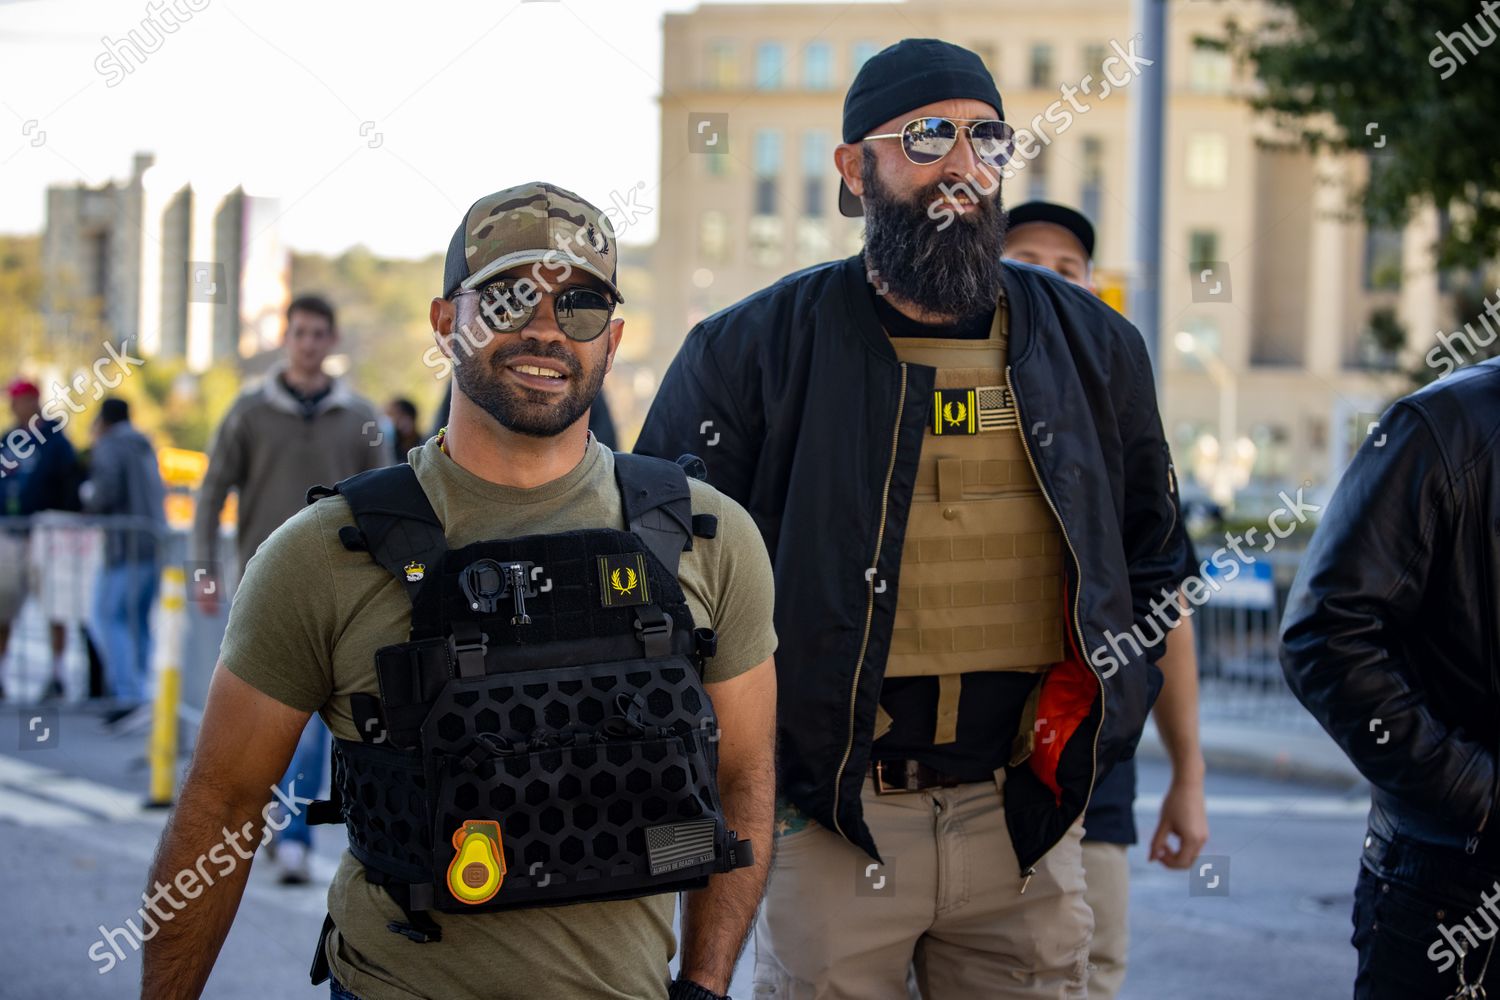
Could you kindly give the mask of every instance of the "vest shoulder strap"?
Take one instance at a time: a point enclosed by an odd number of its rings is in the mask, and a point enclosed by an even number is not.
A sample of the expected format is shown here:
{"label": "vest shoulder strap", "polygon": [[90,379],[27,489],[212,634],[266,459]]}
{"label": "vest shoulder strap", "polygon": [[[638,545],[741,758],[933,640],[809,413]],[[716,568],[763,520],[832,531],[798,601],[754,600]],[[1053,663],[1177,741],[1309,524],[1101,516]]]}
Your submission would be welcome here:
{"label": "vest shoulder strap", "polygon": [[335,493],[344,496],[350,506],[357,528],[357,538],[346,527],[340,536],[346,548],[367,550],[375,561],[402,582],[413,605],[429,573],[436,577],[447,544],[443,528],[411,465],[402,464],[362,472],[339,482],[333,488],[315,487],[308,492],[308,503]]}
{"label": "vest shoulder strap", "polygon": [[693,519],[687,474],[681,464],[660,458],[616,451],[614,455],[616,480],[621,494],[624,517],[629,531],[636,534],[673,576],[677,574],[681,552],[692,548]]}

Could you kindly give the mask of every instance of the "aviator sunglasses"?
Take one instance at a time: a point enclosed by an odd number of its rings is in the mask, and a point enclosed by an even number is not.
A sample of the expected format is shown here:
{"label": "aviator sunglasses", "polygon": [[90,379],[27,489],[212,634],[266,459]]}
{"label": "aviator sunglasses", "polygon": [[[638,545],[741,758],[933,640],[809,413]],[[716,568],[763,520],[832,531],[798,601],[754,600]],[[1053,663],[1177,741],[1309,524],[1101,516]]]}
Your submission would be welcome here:
{"label": "aviator sunglasses", "polygon": [[906,123],[900,132],[867,136],[863,141],[900,138],[905,156],[913,164],[926,165],[939,161],[954,149],[961,131],[967,131],[976,157],[988,165],[998,167],[1008,162],[1014,149],[1014,131],[1007,123],[997,120],[953,119],[942,117],[920,117]]}
{"label": "aviator sunglasses", "polygon": [[[616,302],[603,293],[587,287],[573,286],[551,294],[557,324],[562,333],[574,341],[587,342],[594,340],[607,329]],[[515,290],[522,279],[503,278],[486,284],[477,289],[463,289],[454,295],[475,294],[480,295],[480,308],[484,321],[498,333],[515,333],[526,327],[533,320],[543,293],[531,281],[530,305]]]}

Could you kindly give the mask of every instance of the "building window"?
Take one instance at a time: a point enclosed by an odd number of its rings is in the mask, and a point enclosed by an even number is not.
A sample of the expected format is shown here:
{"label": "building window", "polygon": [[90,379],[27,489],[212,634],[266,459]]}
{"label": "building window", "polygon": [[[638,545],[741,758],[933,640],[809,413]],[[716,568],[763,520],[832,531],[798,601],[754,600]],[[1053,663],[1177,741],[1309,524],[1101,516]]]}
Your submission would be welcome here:
{"label": "building window", "polygon": [[1225,51],[1195,46],[1190,56],[1189,65],[1189,89],[1194,92],[1208,94],[1223,94],[1229,91],[1232,80],[1232,64],[1230,55]]}
{"label": "building window", "polygon": [[1102,207],[1102,191],[1104,172],[1102,142],[1098,137],[1090,136],[1082,139],[1082,154],[1083,158],[1079,209],[1097,229],[1099,226]]}
{"label": "building window", "polygon": [[829,257],[832,244],[826,224],[821,218],[804,218],[797,221],[797,253],[800,262],[807,263],[821,262]]}
{"label": "building window", "polygon": [[1055,81],[1053,62],[1053,50],[1051,44],[1039,43],[1032,45],[1030,53],[1030,71],[1029,78],[1030,86],[1034,89],[1049,89]]}
{"label": "building window", "polygon": [[1189,232],[1188,260],[1192,268],[1196,269],[1221,259],[1219,255],[1218,233],[1214,230],[1196,229]]}
{"label": "building window", "polygon": [[783,48],[780,43],[768,42],[759,44],[756,49],[755,64],[755,88],[760,89],[779,89],[783,84],[783,71],[784,67]]}
{"label": "building window", "polygon": [[737,71],[735,43],[728,41],[717,41],[709,43],[705,69],[705,86],[709,89],[730,89],[736,87],[739,83]]}
{"label": "building window", "polygon": [[1221,190],[1226,187],[1228,179],[1228,151],[1226,137],[1219,133],[1197,133],[1188,137],[1185,173],[1187,182],[1193,187],[1210,190]]}
{"label": "building window", "polygon": [[1280,481],[1289,476],[1291,464],[1290,434],[1281,424],[1254,424],[1250,429],[1249,437],[1255,448],[1251,474],[1252,478],[1261,481]]}
{"label": "building window", "polygon": [[756,181],[755,186],[753,214],[757,216],[773,216],[778,214],[777,199],[777,179],[781,169],[781,132],[774,130],[762,129],[756,131],[754,139],[753,160]]}
{"label": "building window", "polygon": [[716,178],[728,176],[731,171],[731,166],[734,158],[728,155],[717,154],[715,155],[704,155],[697,158],[703,161],[707,175]]}
{"label": "building window", "polygon": [[724,262],[728,255],[728,226],[725,214],[717,210],[709,210],[702,214],[699,221],[699,234],[698,249],[700,262],[707,264]]}
{"label": "building window", "polygon": [[803,133],[801,151],[802,169],[804,189],[803,214],[809,218],[820,218],[825,214],[826,190],[832,182],[828,178],[828,171],[830,142],[829,133],[823,130],[810,130]]}
{"label": "building window", "polygon": [[1027,178],[1027,200],[1045,200],[1047,196],[1048,180],[1047,165],[1050,161],[1050,157],[1044,155],[1042,150],[1038,149],[1035,156],[1029,161],[1026,168]]}
{"label": "building window", "polygon": [[825,42],[810,42],[803,51],[804,59],[802,84],[806,89],[823,90],[831,89],[833,85],[832,56],[831,46]]}
{"label": "building window", "polygon": [[1082,75],[1092,75],[1096,81],[1102,78],[1102,66],[1107,54],[1106,46],[1100,44],[1090,44],[1083,47],[1082,62]]}
{"label": "building window", "polygon": [[779,217],[767,215],[757,215],[750,220],[750,255],[753,263],[759,266],[769,268],[780,266],[782,262],[784,237],[782,221]]}
{"label": "building window", "polygon": [[1400,228],[1373,226],[1367,228],[1364,243],[1364,287],[1371,291],[1392,291],[1400,289],[1402,281],[1403,233]]}
{"label": "building window", "polygon": [[877,43],[869,41],[860,41],[854,43],[851,50],[851,80],[859,71],[867,60],[878,52],[880,48]]}

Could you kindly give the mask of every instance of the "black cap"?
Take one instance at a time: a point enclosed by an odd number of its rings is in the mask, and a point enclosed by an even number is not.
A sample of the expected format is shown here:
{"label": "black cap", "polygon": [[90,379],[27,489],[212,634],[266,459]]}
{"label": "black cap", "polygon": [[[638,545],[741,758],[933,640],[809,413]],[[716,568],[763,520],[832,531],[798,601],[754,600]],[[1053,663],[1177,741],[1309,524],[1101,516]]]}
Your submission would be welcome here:
{"label": "black cap", "polygon": [[1042,201],[1031,201],[1007,210],[1007,228],[1012,231],[1023,225],[1031,223],[1048,223],[1062,227],[1074,235],[1082,246],[1087,257],[1091,260],[1094,252],[1095,235],[1093,226],[1083,214],[1073,209],[1053,203]]}
{"label": "black cap", "polygon": [[[945,100],[974,99],[994,107],[997,118],[1004,120],[1003,106],[994,78],[978,54],[950,42],[927,38],[906,38],[884,49],[868,59],[860,69],[845,97],[841,141],[852,144],[872,132],[877,126],[914,109]],[[843,215],[856,218],[863,214],[862,202],[840,181],[839,207]]]}
{"label": "black cap", "polygon": [[129,404],[124,398],[110,397],[102,401],[99,414],[99,420],[107,426],[129,421]]}

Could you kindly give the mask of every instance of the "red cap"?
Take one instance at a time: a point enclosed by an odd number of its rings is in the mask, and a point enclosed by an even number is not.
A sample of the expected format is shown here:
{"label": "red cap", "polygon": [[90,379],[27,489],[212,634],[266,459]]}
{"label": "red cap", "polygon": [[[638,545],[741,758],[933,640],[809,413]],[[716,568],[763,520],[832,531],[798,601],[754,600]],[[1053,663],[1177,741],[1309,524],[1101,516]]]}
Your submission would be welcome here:
{"label": "red cap", "polygon": [[40,390],[36,384],[24,378],[16,378],[8,386],[8,394],[10,398],[14,398],[26,395],[40,395]]}

